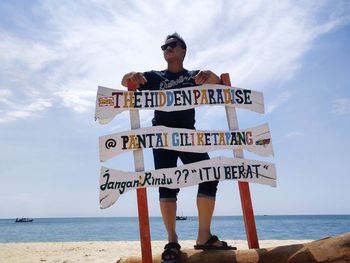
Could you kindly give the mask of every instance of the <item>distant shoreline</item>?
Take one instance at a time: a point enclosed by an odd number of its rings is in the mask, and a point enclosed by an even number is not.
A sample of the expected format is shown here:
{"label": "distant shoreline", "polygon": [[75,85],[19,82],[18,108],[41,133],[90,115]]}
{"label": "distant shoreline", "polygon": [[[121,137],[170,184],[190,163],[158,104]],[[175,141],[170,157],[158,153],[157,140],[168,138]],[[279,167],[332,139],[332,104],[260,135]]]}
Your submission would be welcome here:
{"label": "distant shoreline", "polygon": [[[29,218],[38,219],[79,219],[87,218],[85,219],[92,218],[90,219],[97,218],[138,218],[138,216],[89,216],[85,217],[83,216],[69,217],[71,216],[65,217],[42,217],[28,216]],[[262,214],[264,215],[258,214],[260,215],[255,215],[255,217],[262,217],[269,216],[280,217],[287,216],[291,217],[296,216],[294,217],[307,216],[350,216],[350,214],[275,214]],[[243,217],[243,215],[214,215],[213,218],[226,217]],[[14,220],[19,217],[13,216],[15,217],[0,218],[0,220]],[[199,216],[193,215],[187,215],[187,217],[192,218],[196,218]],[[161,216],[149,216],[150,220],[152,218],[161,218]]]}

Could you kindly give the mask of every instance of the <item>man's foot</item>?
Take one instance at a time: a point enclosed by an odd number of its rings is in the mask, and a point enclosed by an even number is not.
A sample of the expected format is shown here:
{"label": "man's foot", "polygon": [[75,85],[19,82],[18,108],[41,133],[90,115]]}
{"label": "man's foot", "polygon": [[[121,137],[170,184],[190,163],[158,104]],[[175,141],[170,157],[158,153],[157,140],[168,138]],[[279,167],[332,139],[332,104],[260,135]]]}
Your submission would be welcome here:
{"label": "man's foot", "polygon": [[224,241],[220,241],[217,236],[213,235],[203,244],[198,244],[194,246],[194,249],[211,250],[235,250],[238,248],[230,246]]}
{"label": "man's foot", "polygon": [[177,263],[180,255],[180,251],[181,247],[178,243],[174,242],[169,242],[169,243],[165,245],[164,250],[161,256],[161,262],[164,263]]}

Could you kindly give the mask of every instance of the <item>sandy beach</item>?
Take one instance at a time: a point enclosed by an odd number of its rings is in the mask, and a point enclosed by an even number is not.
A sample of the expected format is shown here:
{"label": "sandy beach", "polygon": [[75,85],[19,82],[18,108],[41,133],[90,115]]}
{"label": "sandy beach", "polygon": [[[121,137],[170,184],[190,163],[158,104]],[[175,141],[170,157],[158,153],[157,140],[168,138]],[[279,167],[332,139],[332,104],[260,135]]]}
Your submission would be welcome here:
{"label": "sandy beach", "polygon": [[[0,263],[35,263],[33,262],[56,263],[90,262],[99,263],[116,262],[120,257],[136,256],[141,255],[140,246],[140,241],[101,241],[97,242],[55,242],[21,243],[0,243]],[[260,247],[263,248],[310,242],[312,240],[259,240]],[[165,241],[152,241],[152,253],[157,255],[161,253],[165,244]],[[230,240],[228,244],[235,246],[239,249],[248,249],[247,241],[243,240]],[[196,241],[190,240],[185,241],[180,241],[182,248],[192,248],[195,242]]]}

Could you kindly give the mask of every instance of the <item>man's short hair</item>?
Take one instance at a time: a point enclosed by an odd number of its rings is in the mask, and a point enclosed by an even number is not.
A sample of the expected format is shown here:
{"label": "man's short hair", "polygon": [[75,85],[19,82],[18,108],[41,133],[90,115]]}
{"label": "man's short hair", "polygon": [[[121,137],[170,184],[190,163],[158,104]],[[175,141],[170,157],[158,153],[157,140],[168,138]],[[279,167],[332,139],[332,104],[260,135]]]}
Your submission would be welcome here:
{"label": "man's short hair", "polygon": [[187,50],[187,47],[185,42],[181,36],[176,32],[172,34],[167,36],[165,40],[166,41],[171,38],[173,38],[179,41],[183,49]]}

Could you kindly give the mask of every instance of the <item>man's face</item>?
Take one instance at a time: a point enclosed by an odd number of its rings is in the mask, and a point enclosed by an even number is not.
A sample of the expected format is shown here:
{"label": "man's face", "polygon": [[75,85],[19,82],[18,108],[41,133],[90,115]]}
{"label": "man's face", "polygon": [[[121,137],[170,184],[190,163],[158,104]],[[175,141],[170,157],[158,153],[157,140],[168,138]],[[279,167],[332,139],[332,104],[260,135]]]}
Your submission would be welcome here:
{"label": "man's face", "polygon": [[163,49],[163,54],[165,59],[168,63],[171,62],[176,61],[178,60],[183,61],[186,53],[186,50],[182,48],[181,44],[178,40],[174,38],[171,38],[167,40],[163,46],[166,47],[164,51]]}

